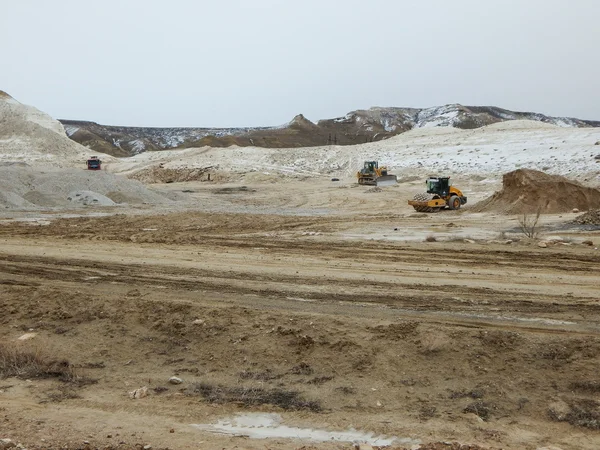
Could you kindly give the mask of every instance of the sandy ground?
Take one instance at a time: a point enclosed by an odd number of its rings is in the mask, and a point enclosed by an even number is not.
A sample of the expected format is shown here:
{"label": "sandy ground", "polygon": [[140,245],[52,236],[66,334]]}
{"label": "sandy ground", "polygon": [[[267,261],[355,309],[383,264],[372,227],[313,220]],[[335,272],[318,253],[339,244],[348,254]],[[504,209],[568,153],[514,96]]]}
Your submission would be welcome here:
{"label": "sandy ground", "polygon": [[[0,435],[33,448],[131,448],[149,445],[156,449],[239,448],[250,449],[353,448],[353,442],[391,443],[392,448],[413,448],[432,442],[458,442],[490,448],[535,449],[550,445],[565,449],[594,449],[600,446],[598,427],[598,362],[600,355],[599,249],[582,242],[600,243],[600,233],[568,224],[577,214],[543,216],[540,237],[555,244],[542,248],[519,233],[516,216],[447,211],[432,215],[416,214],[405,201],[421,189],[421,179],[380,190],[358,186],[348,178],[336,183],[328,180],[295,180],[229,184],[198,182],[153,185],[166,196],[183,195],[186,200],[169,204],[91,208],[68,215],[69,211],[5,211],[0,218],[0,343],[20,351],[33,350],[43,358],[68,360],[76,376],[64,382],[56,377],[10,377],[0,381]],[[461,186],[473,200],[485,197],[484,182],[470,179]],[[147,396],[133,400],[128,393],[147,386]],[[234,428],[235,420],[255,423],[254,428]],[[312,442],[307,437],[327,436],[327,442]],[[275,435],[268,439],[252,439],[256,433]],[[181,377],[182,384],[169,384],[171,376]],[[238,416],[257,412],[268,416]],[[17,340],[28,332],[31,339]],[[264,421],[274,419],[279,428]]]}
{"label": "sandy ground", "polygon": [[[477,211],[472,206],[501,188],[502,174],[519,168],[539,169],[554,175],[565,175],[592,188],[600,186],[599,129],[570,129],[529,122],[506,123],[475,130],[437,129],[415,130],[385,141],[351,147],[333,146],[307,149],[205,148],[173,152],[148,152],[129,159],[102,156],[104,171],[83,171],[90,150],[68,140],[61,125],[48,116],[5,95],[0,100],[0,388],[0,439],[8,438],[28,449],[285,449],[411,448],[455,450],[500,449],[600,449],[600,414],[598,364],[600,353],[600,229],[592,224],[577,226],[567,198],[562,214],[543,214],[537,239],[527,239],[519,228],[519,216]],[[433,173],[449,175],[469,200],[464,210],[417,214],[406,202],[422,191],[424,178]],[[388,165],[401,181],[395,187],[358,187],[353,173],[371,158]]]}

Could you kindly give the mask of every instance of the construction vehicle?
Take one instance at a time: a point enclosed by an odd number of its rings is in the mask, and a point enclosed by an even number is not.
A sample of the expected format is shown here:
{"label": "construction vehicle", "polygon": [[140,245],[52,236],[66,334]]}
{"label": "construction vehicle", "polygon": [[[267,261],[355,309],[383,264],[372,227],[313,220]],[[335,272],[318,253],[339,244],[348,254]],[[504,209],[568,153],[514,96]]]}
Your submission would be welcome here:
{"label": "construction vehicle", "polygon": [[364,166],[357,174],[358,183],[362,185],[385,186],[397,184],[397,176],[388,174],[387,167],[383,166],[380,168],[377,161],[365,161]]}
{"label": "construction vehicle", "polygon": [[457,210],[463,205],[467,203],[467,197],[463,195],[459,189],[451,185],[450,181],[450,177],[443,177],[431,176],[426,180],[427,192],[415,195],[414,199],[407,201],[409,205],[413,206],[416,211],[423,212],[437,212],[447,207],[452,210]]}
{"label": "construction vehicle", "polygon": [[101,170],[101,160],[96,156],[91,156],[87,161],[87,169],[90,170]]}

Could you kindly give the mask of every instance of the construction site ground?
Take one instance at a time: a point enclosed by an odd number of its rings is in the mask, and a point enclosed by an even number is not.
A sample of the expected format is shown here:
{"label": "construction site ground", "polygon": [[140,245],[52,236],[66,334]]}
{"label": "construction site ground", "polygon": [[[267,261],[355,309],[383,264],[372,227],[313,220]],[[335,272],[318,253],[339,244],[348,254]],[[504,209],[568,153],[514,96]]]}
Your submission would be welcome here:
{"label": "construction site ground", "polygon": [[[252,439],[252,431],[229,433],[214,426],[247,413],[277,414],[283,426],[319,431],[365,433],[372,445],[396,438],[390,448],[417,448],[419,444],[438,443],[428,448],[451,448],[442,442],[456,442],[494,449],[596,449],[600,447],[599,366],[600,355],[600,230],[570,224],[577,213],[542,215],[539,239],[528,239],[519,228],[520,216],[469,212],[469,208],[432,214],[417,214],[405,203],[423,184],[422,179],[393,187],[373,188],[346,181],[257,182],[253,184],[174,183],[153,186],[168,195],[189,196],[185,204],[48,211],[10,211],[0,214],[0,341],[3,354],[32,351],[43,363],[73,369],[72,376],[13,376],[0,380],[0,435],[31,448],[75,448],[266,449],[351,449],[353,442],[297,440],[275,431],[270,439]],[[460,186],[473,202],[489,193],[475,193],[467,180]],[[181,384],[168,382],[175,375]]]}

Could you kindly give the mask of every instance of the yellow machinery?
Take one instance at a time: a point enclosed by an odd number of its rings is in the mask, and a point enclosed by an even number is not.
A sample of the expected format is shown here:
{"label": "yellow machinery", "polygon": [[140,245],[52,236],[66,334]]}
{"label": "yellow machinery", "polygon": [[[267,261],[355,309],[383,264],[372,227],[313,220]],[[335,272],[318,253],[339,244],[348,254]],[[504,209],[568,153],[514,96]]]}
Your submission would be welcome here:
{"label": "yellow machinery", "polygon": [[397,176],[388,174],[387,167],[383,166],[379,167],[377,161],[365,161],[363,169],[357,172],[357,177],[359,185],[365,185],[382,186],[393,185],[397,183]]}
{"label": "yellow machinery", "polygon": [[415,195],[414,199],[408,201],[408,204],[414,207],[414,209],[420,212],[437,212],[447,207],[452,210],[457,210],[463,205],[467,203],[467,197],[463,195],[460,190],[452,186],[448,177],[431,177],[426,180],[427,188],[427,192]]}

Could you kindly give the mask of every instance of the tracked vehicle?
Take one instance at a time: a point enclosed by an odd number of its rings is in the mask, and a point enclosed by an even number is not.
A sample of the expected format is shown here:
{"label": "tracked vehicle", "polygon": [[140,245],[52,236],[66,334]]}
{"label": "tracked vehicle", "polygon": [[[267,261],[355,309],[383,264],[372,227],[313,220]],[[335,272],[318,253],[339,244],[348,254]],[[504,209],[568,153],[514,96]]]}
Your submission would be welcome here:
{"label": "tracked vehicle", "polygon": [[361,185],[384,186],[393,185],[397,183],[397,177],[388,173],[387,167],[383,166],[380,168],[377,161],[365,161],[364,166],[357,174],[358,183]]}

